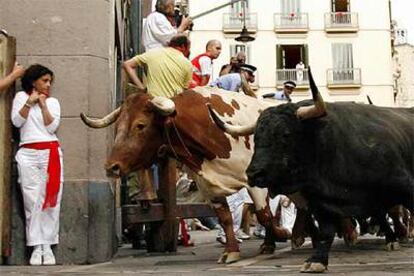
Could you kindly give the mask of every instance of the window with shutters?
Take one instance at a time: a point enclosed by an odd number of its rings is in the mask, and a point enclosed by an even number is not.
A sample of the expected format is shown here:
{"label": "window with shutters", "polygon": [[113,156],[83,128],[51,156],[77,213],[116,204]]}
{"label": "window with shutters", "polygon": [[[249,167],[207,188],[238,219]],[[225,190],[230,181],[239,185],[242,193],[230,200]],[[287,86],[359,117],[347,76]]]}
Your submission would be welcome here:
{"label": "window with shutters", "polygon": [[244,52],[246,55],[246,63],[249,63],[250,61],[249,56],[250,58],[250,45],[238,44],[234,44],[236,45],[230,45],[230,57],[236,56],[239,52]]}
{"label": "window with shutters", "polygon": [[360,69],[354,68],[353,61],[353,51],[352,44],[348,43],[333,43],[332,46],[332,62],[333,68],[328,70],[328,84],[360,84]]}
{"label": "window with shutters", "polygon": [[354,12],[351,12],[350,0],[331,0],[331,12],[325,15],[325,25],[326,31],[337,32],[354,32],[358,31],[358,14]]}
{"label": "window with shutters", "polygon": [[286,81],[290,80],[296,82],[298,86],[309,86],[308,77],[308,46],[304,44],[300,45],[276,45],[276,65],[277,63],[276,74],[277,86],[280,87]]}
{"label": "window with shutters", "polygon": [[240,32],[243,26],[244,20],[244,15],[246,22],[246,26],[249,32],[257,32],[257,14],[249,12],[249,0],[241,1],[230,5],[230,9],[229,13],[223,13],[223,31],[230,33],[236,32]]}
{"label": "window with shutters", "polygon": [[280,0],[280,13],[277,13],[274,15],[275,29],[276,32],[306,32],[308,28],[308,15],[301,12],[301,0]]}

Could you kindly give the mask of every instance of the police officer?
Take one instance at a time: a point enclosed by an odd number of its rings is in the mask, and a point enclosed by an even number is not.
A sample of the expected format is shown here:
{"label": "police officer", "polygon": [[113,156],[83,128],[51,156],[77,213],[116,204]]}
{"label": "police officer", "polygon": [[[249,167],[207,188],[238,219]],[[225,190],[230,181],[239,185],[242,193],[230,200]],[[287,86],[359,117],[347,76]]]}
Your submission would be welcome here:
{"label": "police officer", "polygon": [[263,98],[271,98],[283,101],[291,102],[292,101],[290,96],[296,87],[296,83],[292,81],[288,80],[283,83],[283,90],[272,93],[268,93],[263,95]]}

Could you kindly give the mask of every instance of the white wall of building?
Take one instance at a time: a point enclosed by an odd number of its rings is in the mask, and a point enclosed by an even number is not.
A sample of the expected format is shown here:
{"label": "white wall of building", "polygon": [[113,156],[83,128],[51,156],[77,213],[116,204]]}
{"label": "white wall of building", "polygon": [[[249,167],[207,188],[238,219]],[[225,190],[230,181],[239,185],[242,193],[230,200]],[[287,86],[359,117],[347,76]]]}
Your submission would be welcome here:
{"label": "white wall of building", "polygon": [[405,107],[414,107],[414,49],[414,45],[409,44],[396,45],[396,51],[398,53],[394,57],[398,58],[396,66],[397,65],[400,71],[400,76],[397,81],[397,93],[396,102],[398,106]]}
{"label": "white wall of building", "polygon": [[[330,101],[347,101],[352,100],[366,102],[366,94],[370,95],[376,105],[394,106],[393,95],[392,65],[390,35],[390,22],[388,4],[388,0],[350,0],[350,11],[358,14],[359,28],[357,32],[341,33],[326,33],[325,28],[325,14],[331,11],[331,0],[301,0],[301,12],[309,14],[309,29],[307,33],[299,33],[279,34],[274,32],[274,13],[280,13],[280,0],[249,0],[249,13],[257,13],[258,21],[258,26],[254,41],[246,44],[251,48],[250,63],[258,67],[259,93],[274,91],[276,87],[276,44],[308,44],[308,61],[312,68],[313,75],[324,97]],[[220,67],[228,62],[230,58],[230,45],[239,43],[234,40],[235,35],[224,34],[222,26],[223,22],[223,13],[230,13],[230,6],[193,21],[195,25],[191,34],[192,46],[192,57],[204,52],[207,41],[211,39],[219,39],[223,45],[222,55],[214,63],[214,77],[217,77]],[[353,52],[353,68],[361,68],[361,88],[355,88],[327,89],[327,69],[332,68],[332,43],[351,43]],[[189,0],[190,15],[194,15],[227,2],[223,0],[209,1]],[[299,90],[294,98],[298,100],[308,97],[309,90]]]}

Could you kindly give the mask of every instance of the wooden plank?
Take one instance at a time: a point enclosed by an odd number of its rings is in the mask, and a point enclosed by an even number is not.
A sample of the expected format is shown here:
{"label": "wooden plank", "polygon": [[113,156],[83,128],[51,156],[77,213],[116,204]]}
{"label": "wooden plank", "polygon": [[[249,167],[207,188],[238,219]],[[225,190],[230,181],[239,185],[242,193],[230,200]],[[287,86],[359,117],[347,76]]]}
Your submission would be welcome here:
{"label": "wooden plank", "polygon": [[[11,253],[10,241],[11,235],[11,175],[12,153],[12,133],[10,121],[11,104],[12,102],[14,86],[10,86],[6,91],[0,91],[0,122],[4,122],[0,124],[0,160],[4,160],[0,164],[0,234],[1,238],[0,241],[1,257],[9,257]],[[16,40],[12,37],[5,37],[4,35],[0,35],[0,78],[4,78],[12,69],[15,61],[16,47]]]}
{"label": "wooden plank", "polygon": [[161,160],[159,164],[160,176],[159,199],[163,204],[164,220],[160,222],[155,222],[150,225],[150,232],[149,237],[147,240],[147,248],[149,252],[176,252],[177,248],[178,224],[178,220],[176,214],[176,162],[172,159]]}
{"label": "wooden plank", "polygon": [[120,59],[124,61],[124,28],[123,13],[122,9],[123,5],[122,4],[122,0],[115,0],[115,15],[116,21],[115,38],[116,46],[118,46],[118,48],[120,55]]}

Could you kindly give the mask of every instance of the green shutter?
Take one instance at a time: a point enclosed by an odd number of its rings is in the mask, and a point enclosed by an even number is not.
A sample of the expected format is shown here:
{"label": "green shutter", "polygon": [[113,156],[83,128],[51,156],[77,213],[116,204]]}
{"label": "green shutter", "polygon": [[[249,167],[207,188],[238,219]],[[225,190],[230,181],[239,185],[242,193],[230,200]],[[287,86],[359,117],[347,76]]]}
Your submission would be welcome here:
{"label": "green shutter", "polygon": [[276,59],[277,69],[283,69],[283,56],[282,52],[283,50],[281,45],[276,45]]}

